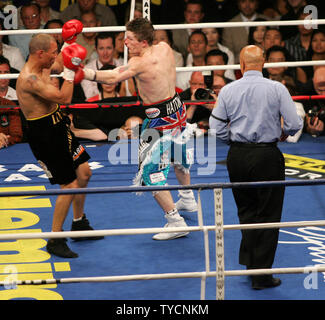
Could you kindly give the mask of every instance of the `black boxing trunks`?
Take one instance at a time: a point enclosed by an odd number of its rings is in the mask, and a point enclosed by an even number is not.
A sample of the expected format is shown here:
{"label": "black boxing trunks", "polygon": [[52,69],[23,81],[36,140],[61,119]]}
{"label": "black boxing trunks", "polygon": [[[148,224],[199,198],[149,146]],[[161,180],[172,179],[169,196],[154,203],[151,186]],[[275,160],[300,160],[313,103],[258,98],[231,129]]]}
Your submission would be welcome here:
{"label": "black boxing trunks", "polygon": [[70,120],[68,116],[63,115],[58,106],[54,112],[41,117],[27,120],[27,136],[29,144],[34,155],[48,177],[51,184],[59,184],[61,185],[68,184],[75,180],[77,176],[75,171],[78,167],[81,164],[88,161],[90,157],[83,147],[76,138],[70,129]]}
{"label": "black boxing trunks", "polygon": [[149,105],[144,104],[145,110],[146,115],[149,120],[149,128],[153,128],[160,131],[168,130],[176,128],[180,129],[180,132],[184,130],[186,126],[186,108],[182,101],[177,93],[174,96],[174,97]]}

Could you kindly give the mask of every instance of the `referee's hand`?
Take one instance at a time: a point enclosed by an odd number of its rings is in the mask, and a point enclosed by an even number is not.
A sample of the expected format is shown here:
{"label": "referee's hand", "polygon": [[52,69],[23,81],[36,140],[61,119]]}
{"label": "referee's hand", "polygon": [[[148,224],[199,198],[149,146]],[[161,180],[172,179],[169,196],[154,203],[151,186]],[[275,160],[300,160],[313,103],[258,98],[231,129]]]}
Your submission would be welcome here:
{"label": "referee's hand", "polygon": [[280,137],[279,140],[281,142],[285,141],[288,137],[288,135],[284,134],[283,129]]}

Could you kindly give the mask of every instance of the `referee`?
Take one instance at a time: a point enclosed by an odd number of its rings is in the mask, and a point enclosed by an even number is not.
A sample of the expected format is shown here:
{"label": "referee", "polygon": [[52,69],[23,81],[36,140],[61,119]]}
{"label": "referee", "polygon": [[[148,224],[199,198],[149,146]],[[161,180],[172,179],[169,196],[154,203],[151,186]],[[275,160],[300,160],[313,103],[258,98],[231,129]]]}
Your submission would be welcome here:
{"label": "referee", "polygon": [[[217,137],[230,146],[227,158],[227,166],[230,182],[272,181],[285,179],[285,171],[284,158],[277,146],[277,141],[284,141],[288,135],[294,135],[303,125],[303,121],[297,114],[293,100],[285,86],[278,82],[263,78],[262,71],[264,63],[263,51],[259,47],[250,45],[243,48],[240,54],[240,64],[243,77],[223,87],[219,94],[217,103],[210,117],[210,128]],[[280,222],[285,188],[281,187],[249,188],[232,189],[237,207],[240,224],[256,223]],[[252,230],[242,230],[242,237],[238,262],[249,269],[272,268],[278,240],[279,229],[256,229]],[[251,277],[253,289],[262,289],[281,285],[281,280],[270,275],[256,275]],[[281,129],[281,116],[283,120],[283,125]]]}

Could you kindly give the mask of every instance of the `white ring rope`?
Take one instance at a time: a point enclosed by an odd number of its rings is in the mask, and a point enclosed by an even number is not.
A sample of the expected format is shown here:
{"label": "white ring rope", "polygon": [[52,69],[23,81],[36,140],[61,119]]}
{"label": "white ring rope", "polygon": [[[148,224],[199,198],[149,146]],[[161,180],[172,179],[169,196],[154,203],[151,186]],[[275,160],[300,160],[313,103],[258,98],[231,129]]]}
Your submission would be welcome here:
{"label": "white ring rope", "polygon": [[[325,65],[325,60],[315,60],[311,61],[297,61],[270,63],[265,63],[263,67],[264,68],[288,67],[292,67],[313,66],[320,66]],[[227,69],[236,70],[240,70],[240,64],[234,64],[232,65],[221,65],[207,66],[185,67],[176,67],[176,72],[190,72],[199,71],[220,70],[229,70]],[[10,74],[0,74],[0,79],[18,79],[19,74],[15,73]],[[50,75],[56,77],[63,77],[63,72],[59,75]]]}
{"label": "white ring rope", "polygon": [[[53,232],[23,233],[3,233],[7,231],[2,230],[0,233],[0,241],[4,240],[37,239],[46,239],[72,237],[86,237],[107,236],[132,235],[162,233],[177,232],[194,232],[207,230],[208,231],[215,231],[216,225],[211,225],[209,226],[194,226],[171,228],[139,228],[98,230],[88,231],[69,231]],[[283,228],[300,227],[325,226],[325,220],[316,220],[314,221],[297,221],[291,222],[269,223],[247,224],[242,224],[224,225],[223,230],[235,230],[258,229]]]}
{"label": "white ring rope", "polygon": [[[10,284],[17,285],[33,285],[74,283],[105,282],[115,282],[128,281],[149,280],[173,279],[190,278],[197,278],[216,277],[217,271],[211,272],[194,272],[172,273],[150,274],[127,275],[115,276],[86,277],[83,277],[52,279],[20,280],[13,280],[12,282],[6,281],[0,281],[0,286],[5,286]],[[311,272],[325,272],[325,266],[318,266],[316,267],[296,267],[284,268],[262,269],[238,270],[228,270],[224,271],[224,276],[243,276],[273,274],[295,274]]]}
{"label": "white ring rope", "polygon": [[[314,20],[311,19],[307,20],[272,21],[262,21],[240,22],[236,22],[232,23],[228,22],[218,23],[206,23],[184,24],[154,25],[155,30],[180,29],[190,28],[193,29],[217,27],[223,28],[224,27],[234,27],[257,26],[283,26],[302,25],[314,27],[318,24],[325,24],[325,19],[316,19]],[[280,67],[290,67],[315,66],[325,65],[325,60],[317,60],[313,61],[296,61],[272,63],[265,63],[263,68]],[[177,67],[175,72],[188,72],[212,70],[240,70],[240,64],[234,64],[232,65],[204,66],[194,67]],[[31,34],[44,33],[53,34],[62,32],[62,28],[57,28],[55,29],[11,30],[4,30],[0,31],[0,35],[21,34]],[[116,32],[125,31],[125,26],[108,26],[103,27],[84,28],[82,32],[102,32],[109,31]],[[17,79],[20,74],[1,74],[0,79]],[[131,10],[130,14],[134,14],[134,9],[135,3],[131,3]],[[127,52],[124,59],[124,65],[127,61]],[[59,75],[52,75],[57,76]]]}
{"label": "white ring rope", "polygon": [[[308,26],[314,28],[318,25],[322,25],[325,24],[325,19],[317,19],[313,20],[299,20],[277,21],[262,21],[240,22],[221,22],[205,23],[183,24],[166,24],[154,25],[154,30],[165,30],[188,29],[216,28],[241,27],[266,26],[284,26],[303,25]],[[61,33],[62,29],[60,27],[55,29],[33,29],[11,30],[1,30],[0,35],[26,34],[49,33]],[[109,31],[114,32],[120,32],[126,30],[125,26],[104,26],[102,27],[85,27],[82,31],[86,33],[89,32],[105,32]]]}
{"label": "white ring rope", "polygon": [[[217,277],[217,271],[211,271],[208,269],[204,272],[170,273],[115,276],[91,277],[69,278],[54,279],[20,280],[14,280],[12,284],[23,285],[37,285],[55,283],[93,282],[111,282],[124,281],[145,280],[166,279],[189,278],[199,278],[204,279],[207,277]],[[214,231],[217,226],[204,226],[206,227],[169,228],[169,230],[162,228],[138,229],[124,229],[93,231],[72,231],[33,233],[9,234],[4,234],[0,235],[0,240],[28,239],[43,238],[56,238],[68,236],[79,237],[83,236],[112,235],[129,235],[162,232],[191,231]],[[320,266],[314,267],[299,267],[283,268],[261,269],[239,270],[224,270],[224,276],[237,276],[267,274],[291,274],[311,272],[325,272],[325,267]],[[325,226],[325,221],[305,221],[303,222],[275,223],[243,225],[223,225],[224,230],[246,229],[270,228],[288,227],[309,226]],[[2,281],[0,286],[8,285],[8,281]],[[202,295],[203,288],[201,284],[201,299],[205,292],[205,287]]]}

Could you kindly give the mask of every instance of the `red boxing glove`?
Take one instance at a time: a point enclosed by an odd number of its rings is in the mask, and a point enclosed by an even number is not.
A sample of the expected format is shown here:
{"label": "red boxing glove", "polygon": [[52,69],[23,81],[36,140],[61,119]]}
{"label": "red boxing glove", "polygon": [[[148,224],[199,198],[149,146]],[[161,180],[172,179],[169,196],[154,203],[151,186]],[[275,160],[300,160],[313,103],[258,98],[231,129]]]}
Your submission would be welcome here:
{"label": "red boxing glove", "polygon": [[82,61],[86,58],[87,54],[87,50],[82,46],[76,43],[74,43],[69,46],[65,47],[62,51],[62,53],[63,63],[66,68],[73,70],[77,70]]}
{"label": "red boxing glove", "polygon": [[74,43],[76,40],[78,34],[82,32],[83,28],[83,25],[81,21],[74,19],[68,21],[63,25],[62,30],[62,37],[64,41],[70,44]]}
{"label": "red boxing glove", "polygon": [[74,81],[74,83],[78,84],[79,83],[83,80],[85,79],[88,80],[95,81],[96,75],[96,71],[91,69],[84,68],[83,64],[82,66],[81,64],[75,72]]}
{"label": "red boxing glove", "polygon": [[85,76],[82,65],[81,67],[80,67],[75,71],[74,82],[75,84],[79,84],[84,78]]}

